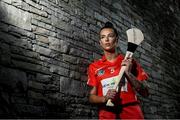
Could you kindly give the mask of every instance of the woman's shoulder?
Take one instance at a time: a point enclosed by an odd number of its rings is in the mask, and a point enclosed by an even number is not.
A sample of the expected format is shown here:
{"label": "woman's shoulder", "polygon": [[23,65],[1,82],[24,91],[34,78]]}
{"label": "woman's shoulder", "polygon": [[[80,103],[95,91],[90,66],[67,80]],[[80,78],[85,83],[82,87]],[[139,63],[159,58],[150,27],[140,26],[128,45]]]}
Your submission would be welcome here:
{"label": "woman's shoulder", "polygon": [[118,55],[119,57],[124,59],[124,55],[120,53]]}
{"label": "woman's shoulder", "polygon": [[102,64],[102,59],[100,59],[102,58],[98,59],[93,60],[92,64],[91,62],[90,65],[95,66],[100,65],[98,64]]}

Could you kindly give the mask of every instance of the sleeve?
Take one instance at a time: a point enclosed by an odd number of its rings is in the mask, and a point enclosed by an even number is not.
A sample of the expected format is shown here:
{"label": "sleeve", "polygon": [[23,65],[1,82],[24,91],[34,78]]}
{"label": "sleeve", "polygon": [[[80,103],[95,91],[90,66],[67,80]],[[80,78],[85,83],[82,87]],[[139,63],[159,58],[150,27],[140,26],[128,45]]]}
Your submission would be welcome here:
{"label": "sleeve", "polygon": [[135,62],[135,68],[134,68],[136,72],[136,75],[135,73],[137,80],[144,81],[142,80],[147,80],[148,79],[148,75],[143,69],[140,65],[139,63]]}
{"label": "sleeve", "polygon": [[91,65],[90,64],[87,72],[88,76],[88,78],[87,85],[92,86],[97,86],[97,82],[95,74],[95,69],[92,64]]}

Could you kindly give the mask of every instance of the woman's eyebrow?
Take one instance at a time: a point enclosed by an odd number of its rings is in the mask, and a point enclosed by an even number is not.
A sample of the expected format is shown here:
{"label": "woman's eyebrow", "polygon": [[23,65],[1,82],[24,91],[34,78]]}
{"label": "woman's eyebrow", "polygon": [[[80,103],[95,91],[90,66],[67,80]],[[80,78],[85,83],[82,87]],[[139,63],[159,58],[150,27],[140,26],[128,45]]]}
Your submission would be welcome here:
{"label": "woman's eyebrow", "polygon": [[103,34],[104,35],[99,35],[102,36],[107,36]]}
{"label": "woman's eyebrow", "polygon": [[[106,34],[108,35],[111,34],[115,34],[112,32],[110,33]],[[103,36],[103,35],[106,36],[104,34],[100,35]]]}

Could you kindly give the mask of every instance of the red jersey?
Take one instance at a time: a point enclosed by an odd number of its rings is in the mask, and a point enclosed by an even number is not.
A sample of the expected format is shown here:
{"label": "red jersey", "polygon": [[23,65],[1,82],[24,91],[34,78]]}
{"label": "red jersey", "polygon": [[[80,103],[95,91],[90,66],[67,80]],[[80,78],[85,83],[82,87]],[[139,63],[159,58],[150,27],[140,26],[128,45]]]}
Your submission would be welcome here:
{"label": "red jersey", "polygon": [[[114,62],[109,62],[103,55],[102,59],[99,60],[90,64],[89,66],[88,73],[88,80],[87,84],[90,86],[94,86],[96,87],[98,92],[98,96],[105,96],[108,90],[108,89],[112,89],[114,84],[115,84],[114,77],[115,79],[118,75],[121,67],[121,63],[125,56],[119,55],[118,56]],[[122,101],[121,100],[121,104],[124,104],[134,102],[138,102],[135,92],[130,84],[126,79],[127,78],[122,78],[123,84],[121,91],[120,97]],[[133,62],[132,73],[136,76],[137,80],[138,80],[142,81],[147,79],[148,77],[147,75],[138,63],[133,60]]]}

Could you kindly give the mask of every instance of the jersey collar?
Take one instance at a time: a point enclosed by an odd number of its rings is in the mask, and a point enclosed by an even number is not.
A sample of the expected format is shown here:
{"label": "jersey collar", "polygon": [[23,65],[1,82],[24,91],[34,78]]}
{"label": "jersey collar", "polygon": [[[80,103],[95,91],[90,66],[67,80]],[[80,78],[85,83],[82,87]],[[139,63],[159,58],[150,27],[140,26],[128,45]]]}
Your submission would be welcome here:
{"label": "jersey collar", "polygon": [[[106,62],[107,60],[104,54],[101,59],[103,61],[101,62]],[[116,59],[119,59],[120,58],[120,54],[119,53]]]}
{"label": "jersey collar", "polygon": [[103,63],[104,62],[108,60],[106,58],[104,54],[101,59]]}

